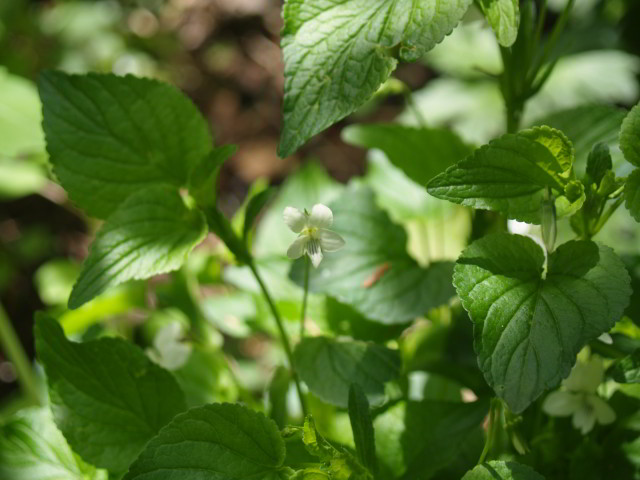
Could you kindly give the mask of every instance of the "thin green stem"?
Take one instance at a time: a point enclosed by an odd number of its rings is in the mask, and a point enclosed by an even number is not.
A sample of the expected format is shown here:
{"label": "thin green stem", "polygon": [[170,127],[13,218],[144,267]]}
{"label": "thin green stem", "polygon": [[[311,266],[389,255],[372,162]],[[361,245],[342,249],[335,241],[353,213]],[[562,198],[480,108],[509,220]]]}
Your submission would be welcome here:
{"label": "thin green stem", "polygon": [[598,221],[594,227],[590,235],[594,235],[599,232],[610,218],[624,201],[624,197],[620,196],[622,197],[618,197],[600,217]]}
{"label": "thin green stem", "polygon": [[23,391],[32,403],[38,405],[41,403],[38,385],[33,373],[31,364],[8,317],[4,308],[0,304],[0,343],[7,357],[12,363],[15,369],[18,381]]}
{"label": "thin green stem", "polygon": [[425,128],[428,126],[428,123],[420,110],[415,102],[412,92],[405,83],[403,91],[404,98],[407,105],[412,111],[417,120],[420,127]]}
{"label": "thin green stem", "polygon": [[305,330],[306,311],[307,307],[308,293],[309,278],[310,270],[310,260],[307,254],[304,257],[305,266],[304,277],[304,289],[302,305],[301,313],[300,328],[300,339],[304,338]]}
{"label": "thin green stem", "polygon": [[301,387],[300,381],[296,367],[290,341],[284,327],[283,321],[277,308],[268,290],[252,259],[248,264],[265,297],[276,322],[286,356],[288,360],[292,375],[299,398],[303,414],[306,418],[307,410],[305,399]]}
{"label": "thin green stem", "polygon": [[501,405],[500,400],[496,398],[492,398],[490,405],[489,416],[489,422],[487,436],[483,450],[477,463],[478,465],[482,464],[485,460],[492,447],[500,420],[500,409]]}
{"label": "thin green stem", "polygon": [[[556,44],[559,37],[568,21],[571,10],[575,1],[576,0],[569,0],[566,5],[565,8],[554,26],[549,38],[545,44],[541,55],[539,59],[536,63],[536,67],[531,72],[534,77],[537,74],[540,69],[547,61]],[[534,80],[531,77],[531,82]]]}

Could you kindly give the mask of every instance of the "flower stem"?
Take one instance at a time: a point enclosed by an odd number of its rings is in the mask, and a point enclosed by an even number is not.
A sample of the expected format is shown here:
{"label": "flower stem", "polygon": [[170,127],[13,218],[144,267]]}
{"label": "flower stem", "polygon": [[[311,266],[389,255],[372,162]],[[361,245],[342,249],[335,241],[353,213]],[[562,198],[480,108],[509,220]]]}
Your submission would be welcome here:
{"label": "flower stem", "polygon": [[270,294],[252,259],[248,264],[266,299],[270,309],[275,319],[284,349],[288,360],[292,375],[299,398],[304,418],[307,414],[307,409],[305,399],[302,391],[299,377],[296,368],[290,341],[287,334],[280,314]]}
{"label": "flower stem", "polygon": [[492,398],[490,405],[489,416],[489,422],[487,436],[483,450],[477,464],[479,465],[484,462],[494,442],[496,433],[500,422],[500,410],[501,404],[499,398]]}
{"label": "flower stem", "polygon": [[17,378],[24,393],[32,403],[37,405],[41,404],[39,390],[30,362],[8,317],[4,308],[0,304],[0,343],[7,357],[12,363],[16,371]]}
{"label": "flower stem", "polygon": [[301,313],[300,328],[300,339],[304,338],[305,330],[305,324],[306,314],[308,295],[308,289],[310,269],[310,259],[306,254],[304,257],[305,266],[304,277],[304,289],[302,305]]}

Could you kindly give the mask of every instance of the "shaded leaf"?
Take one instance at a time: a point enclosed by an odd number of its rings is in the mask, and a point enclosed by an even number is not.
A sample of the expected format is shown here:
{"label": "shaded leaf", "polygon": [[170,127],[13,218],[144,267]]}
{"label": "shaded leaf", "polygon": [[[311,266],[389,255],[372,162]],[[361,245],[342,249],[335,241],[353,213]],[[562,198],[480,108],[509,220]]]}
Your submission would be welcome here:
{"label": "shaded leaf", "polygon": [[465,475],[461,480],[544,480],[544,478],[530,467],[525,465],[514,462],[494,461],[489,462],[479,465]]}

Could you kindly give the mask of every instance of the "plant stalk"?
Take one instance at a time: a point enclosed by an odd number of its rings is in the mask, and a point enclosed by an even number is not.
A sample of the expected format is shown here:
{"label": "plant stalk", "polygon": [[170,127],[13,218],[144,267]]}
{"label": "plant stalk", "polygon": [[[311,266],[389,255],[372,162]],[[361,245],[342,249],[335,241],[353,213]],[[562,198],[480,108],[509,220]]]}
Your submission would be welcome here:
{"label": "plant stalk", "polygon": [[300,340],[304,339],[305,329],[306,311],[307,307],[308,297],[308,291],[310,268],[310,260],[307,254],[304,257],[305,266],[304,277],[304,289],[302,305],[301,313],[300,328]]}
{"label": "plant stalk", "polygon": [[266,299],[270,309],[275,319],[284,349],[291,369],[292,375],[302,408],[303,416],[306,417],[307,413],[307,409],[305,399],[301,387],[300,381],[296,367],[290,341],[284,327],[283,321],[277,308],[268,290],[252,259],[248,264]]}
{"label": "plant stalk", "polygon": [[484,462],[493,445],[497,431],[497,427],[500,422],[500,408],[501,404],[499,398],[492,398],[490,405],[489,416],[489,422],[487,436],[483,450],[477,464],[479,465]]}
{"label": "plant stalk", "polygon": [[0,343],[7,357],[12,363],[16,371],[18,381],[24,393],[33,404],[40,405],[41,403],[38,385],[33,373],[32,367],[28,357],[21,344],[4,308],[0,304]]}

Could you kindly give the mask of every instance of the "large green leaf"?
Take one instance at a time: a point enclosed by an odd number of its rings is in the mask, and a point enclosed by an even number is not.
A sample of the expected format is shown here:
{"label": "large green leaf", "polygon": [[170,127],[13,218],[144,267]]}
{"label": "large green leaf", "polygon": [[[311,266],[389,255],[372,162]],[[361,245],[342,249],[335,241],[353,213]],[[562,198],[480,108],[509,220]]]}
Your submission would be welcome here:
{"label": "large green leaf", "polygon": [[283,8],[284,27],[282,31],[282,45],[285,67],[284,127],[278,152],[282,156],[290,155],[309,138],[352,112],[370,98],[396,67],[398,58],[404,61],[415,61],[439,42],[454,28],[471,4],[471,0],[451,0],[446,2],[399,0],[287,0]]}
{"label": "large green leaf", "polygon": [[[349,305],[368,318],[386,324],[405,323],[448,301],[454,293],[451,283],[452,264],[448,262],[434,263],[427,268],[422,268],[406,253],[407,237],[403,228],[391,222],[387,214],[377,206],[372,192],[366,187],[353,184],[331,204],[334,218],[333,229],[346,240],[346,246],[337,252],[327,254],[318,268],[310,273],[310,290],[328,294]],[[302,284],[304,261],[299,261],[294,264],[291,274],[298,284]]]}
{"label": "large green leaf", "polygon": [[166,183],[179,187],[187,184],[190,171],[213,147],[208,125],[192,103],[174,87],[149,79],[98,74],[70,75],[49,70],[40,76],[38,85],[43,106],[43,123],[48,149],[55,173],[72,200],[92,216],[106,218],[127,197],[143,188],[159,183]]}
{"label": "large green leaf", "polygon": [[84,463],[81,459],[74,454],[55,424],[48,408],[34,408],[22,410],[6,421],[0,428],[0,478],[8,480],[107,480],[107,472],[103,470],[97,470],[93,467]]}
{"label": "large green leaf", "polygon": [[472,151],[456,134],[449,130],[443,129],[417,128],[395,124],[360,124],[350,126],[342,131],[342,138],[348,143],[367,148],[374,148],[382,150],[390,161],[399,168],[411,179],[420,185],[424,185],[436,175],[467,156]]}
{"label": "large green leaf", "polygon": [[640,169],[635,169],[629,176],[626,181],[624,187],[625,206],[636,221],[640,222]]}
{"label": "large green leaf", "polygon": [[381,464],[382,478],[396,478],[404,480],[425,480],[454,460],[459,453],[465,441],[472,433],[480,428],[488,408],[487,402],[462,403],[456,402],[424,401],[422,402],[402,402],[390,408],[374,420],[378,458]]}
{"label": "large green leaf", "polygon": [[188,209],[178,191],[168,186],[153,186],[132,195],[111,215],[98,233],[92,245],[82,271],[74,287],[69,300],[69,308],[77,308],[107,289],[128,280],[149,278],[153,275],[179,269],[190,251],[204,239],[207,231],[206,222],[201,212],[196,209]]}
{"label": "large green leaf", "polygon": [[640,104],[639,104],[632,108],[623,121],[620,133],[620,147],[627,161],[637,166],[640,166]]}
{"label": "large green leaf", "polygon": [[194,408],[178,416],[151,441],[130,468],[123,480],[165,480],[169,479],[192,480],[276,480],[288,478],[289,469],[282,466],[285,458],[285,446],[276,424],[262,414],[237,404],[210,404]]}
{"label": "large green leaf", "polygon": [[379,403],[384,393],[384,383],[394,379],[400,374],[401,362],[399,352],[370,343],[355,341],[342,341],[326,337],[308,337],[298,344],[294,353],[297,368],[302,379],[313,393],[328,403],[343,407],[347,407],[350,384],[358,384],[373,403]]}
{"label": "large green leaf", "polygon": [[541,207],[547,189],[551,189],[556,196],[564,196],[566,187],[579,189],[575,194],[570,194],[569,203],[581,204],[585,195],[579,191],[580,186],[578,181],[569,182],[572,176],[573,148],[569,140],[559,131],[546,127],[536,127],[516,134],[507,134],[478,149],[466,159],[451,167],[431,180],[427,188],[428,192],[435,197],[475,208],[500,211],[510,218],[531,223],[540,223]]}
{"label": "large green leaf", "polygon": [[358,384],[352,384],[349,389],[348,406],[348,411],[356,449],[357,456],[357,460],[375,476],[378,469],[377,458],[375,448],[375,437],[369,403],[363,390]]}
{"label": "large green leaf", "polygon": [[544,480],[544,478],[530,467],[525,465],[514,462],[496,461],[490,461],[480,465],[465,474],[462,480]]}
{"label": "large green leaf", "polygon": [[608,331],[620,318],[628,302],[631,293],[629,276],[621,261],[610,248],[587,241],[572,241],[564,244],[549,256],[546,279],[543,275],[544,253],[534,241],[527,237],[505,234],[493,234],[472,243],[460,257],[454,271],[454,283],[464,306],[474,323],[475,348],[479,365],[487,381],[515,413],[521,412],[545,390],[556,386],[569,374],[577,353],[589,341]]}
{"label": "large green leaf", "polygon": [[177,414],[186,410],[184,395],[175,380],[169,373],[153,363],[136,347],[122,339],[107,338],[83,343],[74,343],[67,340],[61,328],[56,321],[44,315],[37,315],[35,333],[38,357],[44,366],[47,376],[50,398],[55,421],[72,448],[85,460],[97,466],[115,472],[124,472],[150,439]]}
{"label": "large green leaf", "polygon": [[499,43],[504,47],[510,47],[515,41],[517,37],[520,21],[519,0],[479,0],[479,5],[484,14],[495,33]]}

